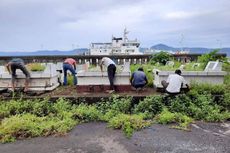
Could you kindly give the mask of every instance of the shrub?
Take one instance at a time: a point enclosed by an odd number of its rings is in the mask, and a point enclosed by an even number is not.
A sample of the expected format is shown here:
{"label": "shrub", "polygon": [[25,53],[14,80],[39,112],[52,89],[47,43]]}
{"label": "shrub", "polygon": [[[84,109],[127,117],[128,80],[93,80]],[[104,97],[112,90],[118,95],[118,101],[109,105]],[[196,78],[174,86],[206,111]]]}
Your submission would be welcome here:
{"label": "shrub", "polygon": [[143,100],[139,102],[139,104],[135,106],[134,111],[134,113],[143,113],[148,114],[150,118],[154,116],[162,111],[164,104],[163,106],[162,99],[163,101],[162,96],[151,96],[147,97]]}
{"label": "shrub", "polygon": [[219,49],[217,49],[210,52],[211,53],[204,54],[198,57],[198,62],[204,63],[203,68],[205,68],[205,67],[208,63],[210,61],[214,61],[218,60],[222,61],[226,61],[226,58],[224,58],[220,56],[217,54],[219,51]]}
{"label": "shrub", "polygon": [[228,71],[229,74],[225,75],[224,78],[224,84],[229,88],[230,88],[230,73]]}
{"label": "shrub", "polygon": [[224,95],[224,99],[222,103],[222,105],[225,109],[226,107],[226,110],[230,111],[230,93],[225,93]]}
{"label": "shrub", "polygon": [[71,110],[71,106],[72,107],[69,101],[63,98],[59,98],[56,102],[56,103],[53,104],[53,110],[55,114],[56,112],[56,114],[64,111],[68,111]]}
{"label": "shrub", "polygon": [[157,117],[157,122],[161,124],[165,124],[174,123],[175,121],[175,114],[170,112],[166,109],[164,109]]}
{"label": "shrub", "polygon": [[139,130],[150,125],[152,123],[149,121],[143,120],[143,116],[139,115],[131,115],[123,114],[119,114],[111,119],[108,124],[110,128],[111,127],[112,127],[116,129],[122,129],[125,134],[127,137],[131,137],[131,136],[135,130]]}
{"label": "shrub", "polygon": [[64,134],[74,127],[73,126],[77,124],[78,120],[73,120],[73,114],[71,110],[73,109],[69,102],[63,99],[58,99],[56,104],[49,103],[47,99],[43,100],[37,100],[33,101],[29,100],[24,101],[22,100],[12,100],[8,102],[0,103],[0,107],[1,109],[0,114],[1,118],[0,129],[0,142],[8,142],[13,141],[16,139],[39,136],[41,135],[60,134]]}
{"label": "shrub", "polygon": [[45,70],[45,66],[40,63],[29,63],[31,64],[27,64],[27,68],[31,71],[44,71]]}
{"label": "shrub", "polygon": [[161,64],[165,65],[167,61],[169,61],[171,57],[171,55],[167,52],[161,51],[161,52],[154,54],[150,60],[150,63],[154,64],[158,62]]}
{"label": "shrub", "polygon": [[198,92],[199,94],[203,94],[207,93],[215,95],[223,95],[225,91],[225,87],[226,89],[225,85],[216,85],[204,83],[197,83],[193,82],[191,85],[191,89],[192,88],[191,90],[194,90]]}
{"label": "shrub", "polygon": [[188,130],[189,123],[190,124],[193,120],[189,117],[188,116],[181,114],[183,113],[172,113],[170,112],[166,109],[164,109],[156,118],[157,122],[161,124],[178,123],[178,125],[176,126],[171,126],[174,128],[186,130]]}
{"label": "shrub", "polygon": [[72,74],[67,73],[67,85],[69,85],[73,86],[74,84],[74,78]]}
{"label": "shrub", "polygon": [[171,97],[169,100],[169,106],[168,106],[170,111],[173,112],[178,112],[185,113],[189,112],[188,108],[191,102],[191,100],[187,95],[183,94],[181,95],[179,95],[175,97]]}
{"label": "shrub", "polygon": [[90,106],[85,104],[81,104],[77,106],[76,105],[76,109],[75,107],[72,111],[74,118],[79,120],[83,122],[96,121],[102,120],[102,113],[98,110],[97,110],[96,106]]}
{"label": "shrub", "polygon": [[36,117],[35,115],[29,114],[25,114],[23,115],[16,115],[9,118],[5,118],[1,123],[0,128],[0,136],[1,142],[9,142],[14,140],[17,138],[21,139],[19,138],[33,137],[41,135],[41,134],[43,130],[40,125],[40,124],[43,120],[43,118]]}
{"label": "shrub", "polygon": [[131,109],[131,97],[124,97],[124,98],[114,95],[111,97],[110,97],[108,101],[102,101],[102,102],[97,104],[97,109],[101,111],[102,113],[106,113],[107,111],[112,110],[123,113],[128,114],[126,113],[130,113]]}

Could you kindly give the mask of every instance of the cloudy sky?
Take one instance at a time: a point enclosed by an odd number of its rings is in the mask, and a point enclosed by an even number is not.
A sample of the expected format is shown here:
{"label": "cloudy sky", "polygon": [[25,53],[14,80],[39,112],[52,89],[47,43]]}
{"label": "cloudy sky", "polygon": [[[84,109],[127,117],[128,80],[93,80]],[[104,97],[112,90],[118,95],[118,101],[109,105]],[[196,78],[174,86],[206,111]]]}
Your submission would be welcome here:
{"label": "cloudy sky", "polygon": [[230,47],[230,0],[137,0],[0,0],[0,51],[32,51],[44,49],[55,50],[53,49],[64,50],[70,50],[74,48],[88,47],[91,42],[110,42],[112,35],[118,37],[122,36],[123,31],[126,26],[129,32],[129,38],[132,39],[138,38],[141,43],[141,47],[150,47],[155,44],[162,43],[176,47],[210,47],[208,48]]}

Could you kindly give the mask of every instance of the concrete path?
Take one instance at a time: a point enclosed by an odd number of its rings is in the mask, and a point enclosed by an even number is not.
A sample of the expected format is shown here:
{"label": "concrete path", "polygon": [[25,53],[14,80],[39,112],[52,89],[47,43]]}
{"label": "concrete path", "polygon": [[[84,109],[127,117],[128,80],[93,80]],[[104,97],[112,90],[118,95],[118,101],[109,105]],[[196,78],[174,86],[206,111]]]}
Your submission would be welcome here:
{"label": "concrete path", "polygon": [[5,144],[0,144],[0,153],[230,153],[230,123],[208,123],[198,122],[191,125],[191,132],[189,132],[173,129],[168,126],[155,124],[150,127],[135,133],[132,138],[129,139],[124,136],[121,130],[114,130],[110,128],[107,128],[105,123],[88,123],[79,125],[64,137],[56,137],[52,136],[44,138],[41,137],[17,141],[13,143]]}

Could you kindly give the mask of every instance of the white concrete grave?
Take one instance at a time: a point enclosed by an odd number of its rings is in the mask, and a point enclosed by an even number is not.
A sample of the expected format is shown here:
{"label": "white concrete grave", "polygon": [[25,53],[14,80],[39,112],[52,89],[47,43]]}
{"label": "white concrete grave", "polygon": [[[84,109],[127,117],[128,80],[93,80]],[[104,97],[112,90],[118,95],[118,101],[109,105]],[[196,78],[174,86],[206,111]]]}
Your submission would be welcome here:
{"label": "white concrete grave", "polygon": [[[52,63],[47,63],[46,66],[45,70],[40,72],[34,72],[30,71],[31,79],[30,78],[29,90],[38,91],[47,91],[52,90],[59,86],[59,73],[55,70],[57,70],[57,65]],[[0,66],[0,89],[9,88],[11,88],[11,75],[6,70],[4,66]],[[25,79],[25,75],[19,70],[17,70],[16,73],[17,77],[16,78],[16,83],[15,81],[16,86],[14,87],[24,87]]]}
{"label": "white concrete grave", "polygon": [[[108,85],[110,84],[108,79],[108,75],[106,69],[104,69],[104,73],[100,72],[100,70],[94,71],[87,70],[89,71],[81,70],[83,71],[78,71],[77,75],[78,81],[78,85]],[[121,72],[116,71],[114,83],[116,85],[129,85],[130,83],[129,79],[130,79],[131,72],[130,71],[130,62],[125,62],[121,71]]]}
{"label": "white concrete grave", "polygon": [[166,65],[171,66],[173,67],[174,65],[174,61],[168,61],[167,60]]}
{"label": "white concrete grave", "polygon": [[185,66],[186,65],[180,65],[179,69],[182,71],[183,69],[184,71]]}
{"label": "white concrete grave", "polygon": [[[206,67],[205,70],[206,71],[182,71],[182,75],[185,79],[188,84],[189,84],[192,82],[202,83],[215,84],[223,84],[224,79],[224,75],[228,74],[227,73],[223,71],[221,71],[221,66],[223,65],[219,62],[209,62]],[[153,83],[154,87],[158,88],[162,88],[161,81],[163,80],[167,80],[168,76],[171,74],[175,74],[175,71],[161,71],[157,69],[153,69],[154,80]]]}

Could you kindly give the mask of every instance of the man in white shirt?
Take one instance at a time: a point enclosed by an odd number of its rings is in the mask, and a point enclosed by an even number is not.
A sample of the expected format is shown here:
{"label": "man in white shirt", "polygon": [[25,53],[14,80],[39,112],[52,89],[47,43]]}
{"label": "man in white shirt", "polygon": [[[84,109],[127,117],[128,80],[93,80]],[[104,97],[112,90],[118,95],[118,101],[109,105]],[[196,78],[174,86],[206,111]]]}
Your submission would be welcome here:
{"label": "man in white shirt", "polygon": [[171,94],[175,94],[175,95],[180,93],[181,92],[181,88],[183,85],[184,83],[189,90],[189,87],[184,78],[184,77],[181,76],[181,72],[182,74],[181,70],[177,69],[175,72],[175,74],[172,74],[168,76],[167,81],[163,80],[161,83],[163,87],[166,91],[167,93]]}
{"label": "man in white shirt", "polygon": [[[107,92],[112,93],[115,91],[114,82],[115,75],[116,71],[116,64],[111,59],[107,57],[103,57],[100,63],[101,72],[103,72],[103,64],[106,68],[107,66],[107,71],[110,84],[110,91]],[[103,76],[103,73],[102,74]]]}

